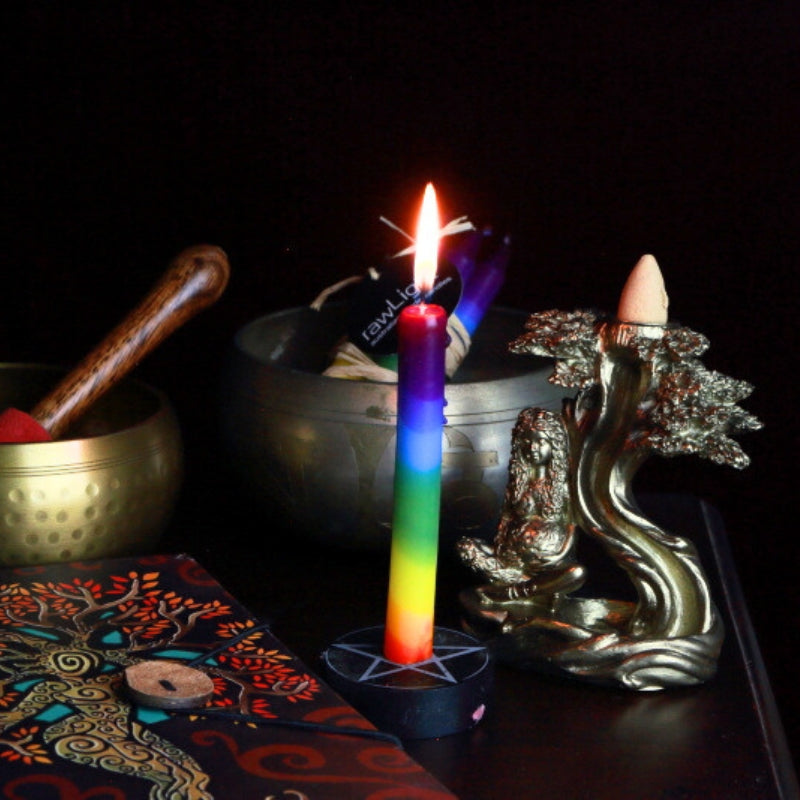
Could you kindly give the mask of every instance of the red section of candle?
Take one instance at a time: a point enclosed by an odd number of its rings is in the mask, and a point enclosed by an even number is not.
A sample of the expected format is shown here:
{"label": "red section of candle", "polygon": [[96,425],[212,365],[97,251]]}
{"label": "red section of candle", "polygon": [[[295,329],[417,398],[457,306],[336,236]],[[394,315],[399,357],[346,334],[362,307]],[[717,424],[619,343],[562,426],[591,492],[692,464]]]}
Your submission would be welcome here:
{"label": "red section of candle", "polygon": [[407,422],[411,422],[407,415],[413,416],[419,401],[435,400],[441,406],[444,380],[443,373],[443,354],[447,338],[446,332],[447,314],[440,305],[422,303],[404,308],[401,313],[398,330],[400,341],[398,355],[402,362],[398,378],[401,391],[398,401],[398,412]]}

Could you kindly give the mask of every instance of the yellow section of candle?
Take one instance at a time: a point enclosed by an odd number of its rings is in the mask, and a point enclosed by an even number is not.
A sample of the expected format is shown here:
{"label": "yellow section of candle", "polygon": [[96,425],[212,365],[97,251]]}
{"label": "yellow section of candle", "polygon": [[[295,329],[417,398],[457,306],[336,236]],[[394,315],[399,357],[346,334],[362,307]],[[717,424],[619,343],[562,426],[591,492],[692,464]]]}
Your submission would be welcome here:
{"label": "yellow section of candle", "polygon": [[435,598],[436,566],[435,560],[422,558],[414,552],[403,552],[403,547],[392,547],[389,587],[389,608],[396,606],[411,613],[428,614],[432,613]]}

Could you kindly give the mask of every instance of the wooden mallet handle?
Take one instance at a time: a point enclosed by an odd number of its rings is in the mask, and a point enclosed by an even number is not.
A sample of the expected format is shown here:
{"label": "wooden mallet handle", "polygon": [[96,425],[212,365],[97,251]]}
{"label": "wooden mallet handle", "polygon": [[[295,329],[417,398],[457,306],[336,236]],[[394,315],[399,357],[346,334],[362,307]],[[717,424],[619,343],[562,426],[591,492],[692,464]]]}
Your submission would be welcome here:
{"label": "wooden mallet handle", "polygon": [[123,377],[145,356],[196,313],[214,303],[223,292],[229,277],[229,261],[221,248],[209,245],[196,245],[181,252],[173,261],[165,274],[136,308],[43,399],[36,406],[30,414],[56,439],[102,394]]}

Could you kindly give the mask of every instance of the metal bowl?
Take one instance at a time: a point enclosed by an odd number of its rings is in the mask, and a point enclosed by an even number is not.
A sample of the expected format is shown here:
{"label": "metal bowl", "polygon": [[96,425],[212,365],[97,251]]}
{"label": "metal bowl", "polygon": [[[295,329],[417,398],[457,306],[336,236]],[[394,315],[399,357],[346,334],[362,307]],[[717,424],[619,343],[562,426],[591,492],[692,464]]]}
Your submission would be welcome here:
{"label": "metal bowl", "polygon": [[[327,303],[320,312],[295,308],[258,318],[238,331],[223,379],[221,427],[227,460],[248,499],[263,509],[265,522],[279,515],[292,529],[328,543],[358,548],[381,548],[390,540],[395,449],[396,385],[386,383],[344,380],[321,376],[332,346],[346,328],[346,306]],[[493,307],[482,322],[469,354],[446,389],[446,418],[443,447],[441,537],[454,538],[463,534],[493,536],[507,482],[512,429],[519,411],[531,405],[558,410],[563,392],[546,381],[553,369],[549,360],[511,355],[506,345],[523,331],[526,313]]]}
{"label": "metal bowl", "polygon": [[[148,552],[165,528],[175,504],[183,469],[181,438],[176,418],[166,398],[159,392],[137,381],[123,381],[98,401],[76,426],[58,441],[26,444],[0,444],[0,565],[28,565]],[[31,408],[64,374],[60,369],[38,365],[0,364],[0,407]]]}

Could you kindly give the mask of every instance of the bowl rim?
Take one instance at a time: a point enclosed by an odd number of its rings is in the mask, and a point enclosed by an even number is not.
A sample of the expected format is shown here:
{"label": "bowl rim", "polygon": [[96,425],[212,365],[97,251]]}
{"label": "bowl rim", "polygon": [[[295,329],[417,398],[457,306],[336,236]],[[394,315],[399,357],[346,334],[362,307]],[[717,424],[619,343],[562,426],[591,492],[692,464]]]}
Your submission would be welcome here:
{"label": "bowl rim", "polygon": [[[396,382],[392,382],[367,379],[354,382],[277,363],[266,360],[244,346],[243,340],[253,329],[266,322],[297,314],[312,307],[308,306],[295,306],[266,313],[250,320],[236,330],[233,337],[233,348],[235,353],[261,370],[278,373],[284,376],[291,376],[300,381],[318,381],[327,382],[332,390],[335,385],[351,389],[355,382],[362,387],[372,387],[376,390],[396,390]],[[552,371],[552,360],[544,357],[522,356],[532,366],[517,374],[477,381],[448,381],[446,391],[458,393],[474,391],[475,387],[500,387],[539,376],[543,370]],[[523,322],[529,315],[527,311],[506,306],[492,305],[489,311],[509,315],[518,316]],[[335,301],[326,305],[333,307],[341,307],[347,304],[340,301]]]}
{"label": "bowl rim", "polygon": [[[135,377],[127,376],[118,382],[118,386],[131,385],[135,386],[157,399],[158,406],[154,413],[137,422],[122,429],[87,437],[63,438],[50,441],[36,442],[16,442],[0,443],[0,448],[8,448],[7,453],[35,446],[43,452],[47,449],[55,451],[60,448],[75,448],[75,444],[84,442],[103,443],[110,442],[121,437],[127,438],[133,436],[143,428],[156,426],[163,420],[172,420],[177,428],[177,420],[170,400],[163,391]],[[36,371],[49,371],[55,373],[66,374],[70,367],[38,362],[10,362],[2,361],[0,365],[0,374],[8,368]]]}

